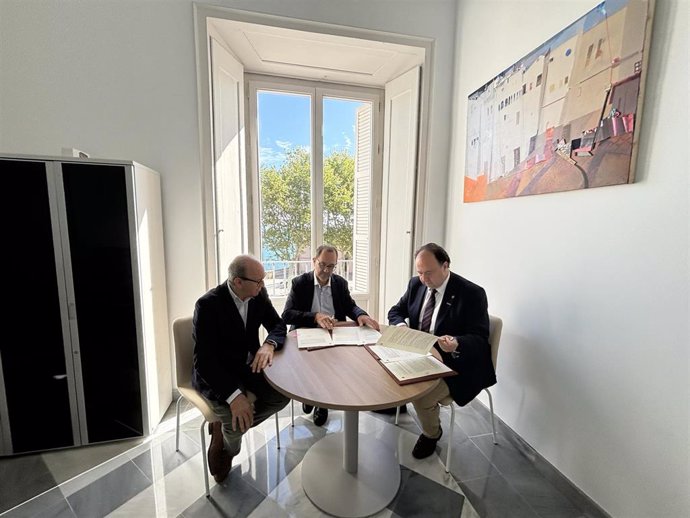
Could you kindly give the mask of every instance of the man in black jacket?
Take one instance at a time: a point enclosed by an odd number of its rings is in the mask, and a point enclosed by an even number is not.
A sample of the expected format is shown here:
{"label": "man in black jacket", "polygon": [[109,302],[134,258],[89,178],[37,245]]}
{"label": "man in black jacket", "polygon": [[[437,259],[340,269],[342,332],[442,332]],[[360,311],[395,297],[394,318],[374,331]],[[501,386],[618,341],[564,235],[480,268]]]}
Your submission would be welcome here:
{"label": "man in black jacket", "polygon": [[[230,263],[227,281],[208,292],[197,301],[193,318],[194,360],[192,384],[208,400],[220,421],[208,425],[212,436],[208,454],[210,470],[218,484],[225,479],[231,467],[232,458],[240,452],[242,435],[251,427],[255,426],[287,405],[289,399],[272,388],[265,379],[262,372],[272,361],[274,351],[282,348],[286,335],[286,326],[275,311],[264,286],[264,267],[252,256],[238,256]],[[260,346],[258,333],[259,325],[268,331],[268,336]]]}
{"label": "man in black jacket", "polygon": [[389,310],[388,317],[390,325],[405,325],[434,334],[439,337],[431,353],[459,375],[444,378],[432,392],[413,402],[423,431],[411,453],[417,458],[425,458],[432,454],[442,434],[439,416],[440,411],[439,402],[450,395],[456,403],[462,406],[468,403],[484,388],[496,383],[489,342],[489,323],[487,298],[483,288],[450,271],[450,259],[446,251],[434,242],[421,247],[415,254],[415,264],[418,275],[410,280],[406,291],[398,303]]}
{"label": "man in black jacket", "polygon": [[[326,245],[322,245],[317,248],[313,263],[313,271],[301,275],[293,279],[291,289],[286,302],[282,317],[285,322],[296,327],[321,327],[328,330],[332,329],[337,321],[344,321],[348,317],[357,322],[361,326],[366,325],[379,331],[379,324],[362,309],[356,305],[350,294],[347,281],[342,277],[333,273],[337,263],[338,253],[337,248]],[[314,413],[314,423],[319,427],[327,421],[328,410],[324,408],[315,408]],[[304,413],[310,413],[313,407],[309,405],[303,404]]]}

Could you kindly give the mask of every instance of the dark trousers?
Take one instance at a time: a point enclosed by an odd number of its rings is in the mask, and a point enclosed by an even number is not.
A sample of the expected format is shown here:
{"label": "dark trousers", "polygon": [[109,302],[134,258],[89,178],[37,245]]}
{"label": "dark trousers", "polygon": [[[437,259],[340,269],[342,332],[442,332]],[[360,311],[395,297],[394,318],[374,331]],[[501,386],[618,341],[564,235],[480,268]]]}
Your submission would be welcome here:
{"label": "dark trousers", "polygon": [[[290,399],[283,395],[268,384],[262,373],[252,374],[245,382],[243,393],[252,400],[255,395],[254,408],[253,428],[286,406]],[[238,426],[236,430],[232,430],[232,413],[228,404],[224,402],[210,401],[213,410],[222,422],[222,429],[226,451],[233,456],[240,452],[243,433]]]}

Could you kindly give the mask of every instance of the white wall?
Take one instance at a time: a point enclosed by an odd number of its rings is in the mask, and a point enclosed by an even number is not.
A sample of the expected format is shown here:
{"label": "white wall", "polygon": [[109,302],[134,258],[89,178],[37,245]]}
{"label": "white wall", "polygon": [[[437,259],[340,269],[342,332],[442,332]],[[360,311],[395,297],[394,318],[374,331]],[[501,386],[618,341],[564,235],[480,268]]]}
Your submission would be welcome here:
{"label": "white wall", "polygon": [[688,73],[688,1],[657,1],[642,127],[636,183],[629,185],[470,204],[462,204],[467,96],[488,80],[593,7],[599,0],[500,0],[461,0],[458,8],[453,135],[446,243],[457,271],[487,288],[491,312],[505,319],[495,396],[497,414],[551,463],[614,517],[690,517],[688,465],[689,457],[689,300]]}
{"label": "white wall", "polygon": [[[171,318],[192,312],[194,300],[205,291],[200,168],[192,4],[191,0],[0,0],[0,152],[59,155],[62,147],[74,147],[88,152],[94,157],[132,159],[158,170],[162,175],[169,309]],[[436,38],[436,74],[433,80],[434,103],[431,108],[429,189],[435,203],[427,203],[427,232],[429,239],[441,239],[443,232],[446,180],[450,138],[451,116],[446,107],[451,103],[451,92],[456,2],[452,0],[228,0],[207,2],[216,5],[349,26]]]}

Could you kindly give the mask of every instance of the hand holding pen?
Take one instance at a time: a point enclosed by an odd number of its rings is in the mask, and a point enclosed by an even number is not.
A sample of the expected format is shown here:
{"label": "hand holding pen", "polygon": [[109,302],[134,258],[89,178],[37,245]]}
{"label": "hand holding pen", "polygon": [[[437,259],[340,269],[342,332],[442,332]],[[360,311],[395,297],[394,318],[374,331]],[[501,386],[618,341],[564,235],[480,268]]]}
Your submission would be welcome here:
{"label": "hand holding pen", "polygon": [[316,313],[315,320],[318,326],[328,330],[332,330],[335,325],[336,321],[334,315],[329,315],[322,313]]}

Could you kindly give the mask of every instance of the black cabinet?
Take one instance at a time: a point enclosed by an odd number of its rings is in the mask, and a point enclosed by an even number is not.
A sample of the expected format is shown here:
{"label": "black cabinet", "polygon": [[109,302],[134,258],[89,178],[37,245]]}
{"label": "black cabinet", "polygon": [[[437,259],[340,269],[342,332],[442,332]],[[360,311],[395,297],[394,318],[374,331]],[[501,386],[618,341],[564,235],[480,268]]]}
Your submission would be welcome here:
{"label": "black cabinet", "polygon": [[172,399],[172,391],[164,269],[159,176],[149,169],[132,162],[126,162],[16,157],[0,157],[0,176],[3,182],[1,226],[4,230],[5,286],[4,336],[0,339],[0,451],[4,455],[141,436],[152,431]]}

